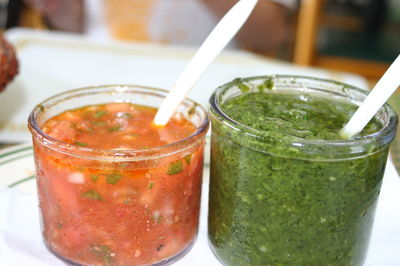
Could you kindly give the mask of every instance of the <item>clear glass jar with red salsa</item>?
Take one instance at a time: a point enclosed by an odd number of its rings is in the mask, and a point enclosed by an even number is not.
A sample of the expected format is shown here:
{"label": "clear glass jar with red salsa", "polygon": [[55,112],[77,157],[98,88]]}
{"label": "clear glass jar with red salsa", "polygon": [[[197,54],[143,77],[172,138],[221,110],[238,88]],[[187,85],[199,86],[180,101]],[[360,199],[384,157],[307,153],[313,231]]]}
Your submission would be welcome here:
{"label": "clear glass jar with red salsa", "polygon": [[198,229],[205,135],[208,129],[208,118],[204,109],[192,100],[186,98],[166,127],[158,128],[151,124],[156,111],[168,92],[163,90],[138,86],[112,85],[73,90],[51,97],[35,107],[29,118],[28,125],[33,137],[39,202],[42,219],[42,230],[45,243],[51,252],[66,262],[76,265],[142,265],[171,263],[189,251],[196,237]]}

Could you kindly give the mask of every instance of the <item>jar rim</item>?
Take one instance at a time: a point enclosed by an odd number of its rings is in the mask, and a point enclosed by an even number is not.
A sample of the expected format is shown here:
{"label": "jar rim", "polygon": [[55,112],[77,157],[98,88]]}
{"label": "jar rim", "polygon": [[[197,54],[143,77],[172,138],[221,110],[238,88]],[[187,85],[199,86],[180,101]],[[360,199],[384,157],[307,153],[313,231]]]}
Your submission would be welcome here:
{"label": "jar rim", "polygon": [[181,104],[187,107],[191,106],[194,110],[201,118],[201,123],[192,134],[185,138],[175,142],[155,147],[136,149],[104,149],[84,147],[68,143],[54,138],[42,131],[36,119],[39,114],[45,111],[46,104],[50,107],[73,98],[104,93],[120,93],[135,92],[163,98],[168,94],[167,90],[147,86],[122,84],[109,84],[111,85],[88,86],[80,88],[68,90],[54,95],[44,100],[35,106],[31,112],[28,119],[28,127],[34,137],[49,148],[62,152],[66,154],[88,159],[96,159],[100,156],[102,160],[109,161],[138,161],[152,159],[171,155],[192,147],[202,140],[209,127],[209,120],[206,109],[192,99],[186,97]]}
{"label": "jar rim", "polygon": [[[307,147],[308,150],[314,150],[315,147],[320,149],[321,145],[328,148],[330,147],[335,148],[351,147],[357,145],[363,146],[375,143],[379,146],[384,146],[389,144],[394,139],[397,125],[397,115],[391,106],[387,103],[379,110],[382,111],[387,119],[380,130],[371,134],[359,138],[344,140],[321,140],[299,139],[289,144],[290,146],[298,148]],[[257,138],[261,140],[265,131],[253,128],[237,121],[228,116],[222,109],[220,99],[222,95],[230,89],[234,88],[238,81],[238,78],[217,88],[211,97],[209,103],[210,114],[217,115],[217,118],[225,124],[235,130],[243,132],[248,137]],[[309,88],[309,83],[323,84],[330,86],[341,86],[349,91],[354,91],[361,94],[366,97],[369,92],[345,83],[327,79],[296,75],[266,75],[264,76],[255,76],[243,78],[240,78],[240,81],[250,83],[259,80],[265,80],[269,79],[276,84],[277,81],[286,82],[288,87],[295,84],[305,88]],[[344,94],[342,96],[348,96],[347,100],[351,100],[349,95]]]}

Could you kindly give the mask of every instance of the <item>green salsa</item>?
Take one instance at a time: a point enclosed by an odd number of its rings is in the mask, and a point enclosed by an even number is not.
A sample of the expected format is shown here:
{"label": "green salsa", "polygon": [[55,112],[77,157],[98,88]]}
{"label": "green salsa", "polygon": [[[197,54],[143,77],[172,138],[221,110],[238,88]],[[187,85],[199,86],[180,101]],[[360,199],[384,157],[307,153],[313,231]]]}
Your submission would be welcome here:
{"label": "green salsa", "polygon": [[[307,94],[279,93],[260,93],[254,92],[241,95],[227,101],[222,107],[225,114],[232,119],[240,123],[265,132],[269,136],[277,141],[283,138],[294,140],[298,139],[321,140],[340,140],[339,130],[347,123],[356,109],[356,105],[342,101],[334,101],[321,97],[317,97]],[[376,121],[372,121],[360,135],[369,135],[379,130],[381,126]]]}
{"label": "green salsa", "polygon": [[[324,147],[323,141],[340,141],[339,131],[349,119],[356,108],[354,104],[311,94],[296,92],[258,91],[247,91],[227,100],[219,106],[223,114],[217,112],[211,107],[212,132],[209,207],[209,237],[213,252],[226,265],[361,265],[365,258],[377,200],[387,157],[388,145],[380,146],[374,143],[356,156],[350,156],[353,147]],[[383,125],[375,118],[356,139],[360,139],[381,129]],[[307,150],[307,141],[321,141],[320,148],[311,152]]]}

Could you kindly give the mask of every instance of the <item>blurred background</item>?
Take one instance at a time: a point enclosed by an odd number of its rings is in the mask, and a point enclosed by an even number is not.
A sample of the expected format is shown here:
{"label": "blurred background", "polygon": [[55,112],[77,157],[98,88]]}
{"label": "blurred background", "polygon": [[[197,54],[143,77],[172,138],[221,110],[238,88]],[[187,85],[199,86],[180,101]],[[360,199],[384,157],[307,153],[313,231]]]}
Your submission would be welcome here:
{"label": "blurred background", "polygon": [[[307,66],[314,66],[359,74],[368,79],[371,84],[375,82],[400,52],[400,0],[264,0],[259,2],[249,21],[243,28],[229,47],[243,49],[259,54]],[[98,38],[107,38],[136,41],[196,46],[201,43],[222,15],[234,4],[237,0],[0,0],[0,24],[1,28],[27,27],[79,33]]]}

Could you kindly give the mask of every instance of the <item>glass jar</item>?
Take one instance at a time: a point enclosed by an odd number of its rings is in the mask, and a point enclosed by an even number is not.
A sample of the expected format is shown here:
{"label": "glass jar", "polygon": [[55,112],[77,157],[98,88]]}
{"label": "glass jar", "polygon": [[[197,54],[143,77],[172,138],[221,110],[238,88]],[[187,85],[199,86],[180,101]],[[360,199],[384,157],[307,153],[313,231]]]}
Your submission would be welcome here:
{"label": "glass jar", "polygon": [[[167,264],[176,260],[189,251],[195,240],[198,230],[205,135],[208,129],[208,117],[204,109],[192,100],[185,99],[176,112],[192,123],[196,129],[189,137],[167,145],[134,150],[130,149],[121,149],[105,150],[70,144],[53,138],[42,131],[43,124],[49,119],[67,110],[71,110],[90,105],[124,102],[153,107],[158,107],[167,95],[167,91],[139,86],[111,85],[72,90],[59,94],[44,101],[34,108],[29,118],[29,128],[33,136],[33,141],[39,201],[41,213],[42,230],[45,243],[51,252],[66,262],[75,265],[134,265]],[[170,171],[172,165],[174,172]]]}
{"label": "glass jar", "polygon": [[285,138],[285,131],[278,137],[273,137],[267,132],[238,122],[225,114],[223,106],[228,100],[250,92],[267,93],[293,93],[302,97],[309,95],[323,97],[330,101],[346,101],[359,105],[367,95],[367,91],[334,81],[296,76],[266,76],[236,80],[220,87],[215,91],[210,100],[210,118],[212,126],[211,149],[211,159],[208,226],[210,244],[216,256],[224,265],[361,265],[365,259],[377,201],[387,158],[389,145],[395,137],[397,116],[389,105],[383,106],[374,118],[383,126],[379,131],[369,135],[348,140],[312,140],[296,138]]}

